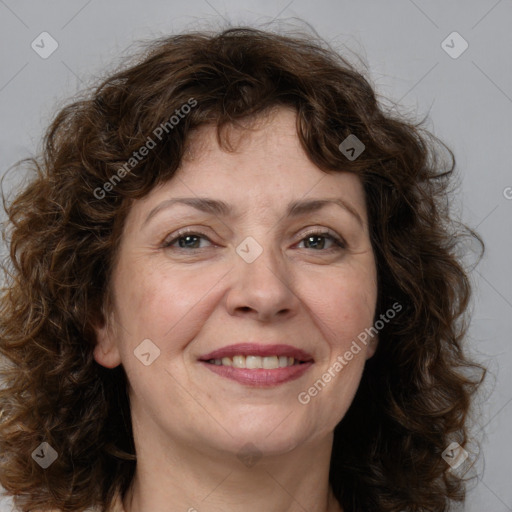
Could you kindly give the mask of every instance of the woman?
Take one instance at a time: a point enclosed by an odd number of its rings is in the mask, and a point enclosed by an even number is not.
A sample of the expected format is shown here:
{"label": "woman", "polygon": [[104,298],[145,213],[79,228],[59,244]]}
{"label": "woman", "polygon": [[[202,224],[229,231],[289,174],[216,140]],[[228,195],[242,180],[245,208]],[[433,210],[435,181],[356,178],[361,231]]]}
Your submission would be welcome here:
{"label": "woman", "polygon": [[339,55],[309,37],[285,36],[241,27],[218,34],[190,33],[155,41],[139,61],[109,77],[87,97],[62,109],[48,131],[43,158],[32,162],[38,174],[8,206],[11,266],[2,300],[1,350],[7,362],[3,370],[0,483],[21,510],[110,510],[132,512],[174,510],[363,511],[446,510],[452,500],[464,500],[464,482],[442,455],[455,442],[459,451],[468,446],[467,412],[485,371],[464,354],[465,315],[471,292],[468,274],[455,255],[460,236],[477,234],[452,222],[445,202],[454,166],[441,159],[442,143],[413,123],[385,112],[366,79]]}

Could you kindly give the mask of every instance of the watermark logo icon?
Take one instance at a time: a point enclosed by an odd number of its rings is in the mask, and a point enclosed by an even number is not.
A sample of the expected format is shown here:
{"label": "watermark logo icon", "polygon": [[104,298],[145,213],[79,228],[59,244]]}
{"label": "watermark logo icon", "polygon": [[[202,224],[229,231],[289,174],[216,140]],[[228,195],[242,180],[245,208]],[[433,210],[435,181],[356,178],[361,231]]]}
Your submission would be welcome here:
{"label": "watermark logo icon", "polygon": [[251,263],[255,261],[262,253],[263,249],[260,245],[254,238],[250,236],[246,238],[237,246],[236,250],[237,254],[243,258],[247,263]]}
{"label": "watermark logo icon", "polygon": [[43,59],[49,58],[57,49],[59,45],[57,41],[47,32],[45,31],[40,34],[32,41],[31,46],[34,51]]}
{"label": "watermark logo icon", "polygon": [[153,343],[150,339],[145,339],[134,349],[134,355],[146,366],[150,365],[159,357],[161,352],[157,345]]}
{"label": "watermark logo icon", "polygon": [[353,161],[357,159],[365,149],[364,143],[354,134],[350,134],[338,145],[339,149],[345,156],[348,160]]}
{"label": "watermark logo icon", "polygon": [[467,451],[462,448],[457,442],[453,442],[442,452],[442,458],[450,465],[452,470],[456,469],[467,459],[469,455]]}
{"label": "watermark logo icon", "polygon": [[237,455],[237,458],[246,466],[250,468],[252,467],[261,459],[262,455],[261,451],[251,442],[245,444]]}
{"label": "watermark logo icon", "polygon": [[52,446],[46,442],[42,442],[31,454],[32,458],[44,469],[48,468],[58,457],[58,453],[54,450]]}
{"label": "watermark logo icon", "polygon": [[459,58],[467,49],[469,45],[467,41],[457,32],[453,31],[442,41],[441,46],[444,51],[453,59]]}

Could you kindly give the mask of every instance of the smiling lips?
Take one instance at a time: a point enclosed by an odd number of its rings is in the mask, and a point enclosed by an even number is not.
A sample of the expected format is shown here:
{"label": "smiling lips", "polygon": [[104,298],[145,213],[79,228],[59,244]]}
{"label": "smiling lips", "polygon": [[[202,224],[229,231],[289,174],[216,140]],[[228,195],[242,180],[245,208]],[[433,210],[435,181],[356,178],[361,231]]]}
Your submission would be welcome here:
{"label": "smiling lips", "polygon": [[236,344],[225,347],[200,357],[199,361],[216,374],[254,387],[271,387],[298,378],[310,368],[314,361],[310,354],[289,345]]}

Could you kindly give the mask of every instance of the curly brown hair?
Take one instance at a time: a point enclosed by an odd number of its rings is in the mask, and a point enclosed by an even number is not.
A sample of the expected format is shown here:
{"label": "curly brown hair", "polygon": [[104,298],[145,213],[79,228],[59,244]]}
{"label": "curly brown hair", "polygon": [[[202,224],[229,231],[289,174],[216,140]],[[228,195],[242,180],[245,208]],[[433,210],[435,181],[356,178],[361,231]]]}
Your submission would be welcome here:
{"label": "curly brown hair", "polygon": [[[477,233],[452,218],[448,202],[456,162],[451,150],[417,122],[382,106],[364,73],[319,38],[304,33],[284,34],[240,26],[218,32],[190,32],[152,41],[139,56],[59,112],[46,133],[42,154],[18,164],[35,173],[5,208],[9,219],[2,233],[11,253],[3,266],[6,282],[1,295],[0,351],[3,356],[0,397],[0,483],[22,511],[55,507],[64,511],[81,511],[96,504],[108,510],[117,492],[125,493],[133,477],[136,463],[125,371],[121,365],[111,370],[101,366],[92,358],[96,340],[94,327],[106,319],[111,303],[110,277],[115,264],[124,221],[133,201],[144,197],[156,186],[171,179],[179,166],[192,130],[204,124],[216,125],[219,144],[229,150],[225,128],[266,113],[276,106],[292,107],[297,113],[297,135],[310,160],[322,170],[357,173],[364,185],[371,237],[378,273],[378,297],[375,320],[397,300],[404,309],[380,331],[377,354],[367,361],[360,386],[350,409],[335,430],[329,481],[340,504],[349,511],[446,511],[453,500],[464,501],[466,489],[465,480],[452,473],[441,455],[451,440],[467,447],[470,414],[475,394],[485,375],[485,368],[470,359],[464,348],[471,291],[469,271],[460,260],[459,243],[468,238],[484,245]],[[349,134],[355,134],[366,146],[359,158],[350,161],[338,147]],[[45,470],[30,456],[43,441],[58,451],[58,458]],[[156,145],[139,161],[126,164],[151,137]],[[169,119],[193,99],[197,103],[175,124]],[[165,126],[158,141],[154,129]]]}

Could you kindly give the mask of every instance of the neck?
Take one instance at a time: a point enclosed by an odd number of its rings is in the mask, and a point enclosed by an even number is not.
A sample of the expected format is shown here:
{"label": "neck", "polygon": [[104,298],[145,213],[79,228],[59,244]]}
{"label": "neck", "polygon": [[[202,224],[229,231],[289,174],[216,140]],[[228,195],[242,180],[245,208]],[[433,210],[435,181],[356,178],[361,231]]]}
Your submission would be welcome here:
{"label": "neck", "polygon": [[301,445],[285,454],[268,456],[257,453],[254,457],[204,451],[182,444],[167,444],[167,450],[162,450],[162,444],[156,439],[145,439],[143,444],[137,447],[137,468],[131,485],[123,500],[125,512],[166,512],[170,510],[181,510],[191,512],[224,512],[239,511],[242,506],[245,512],[305,512],[343,512],[332,493],[328,479],[332,440],[332,436],[309,445]]}

